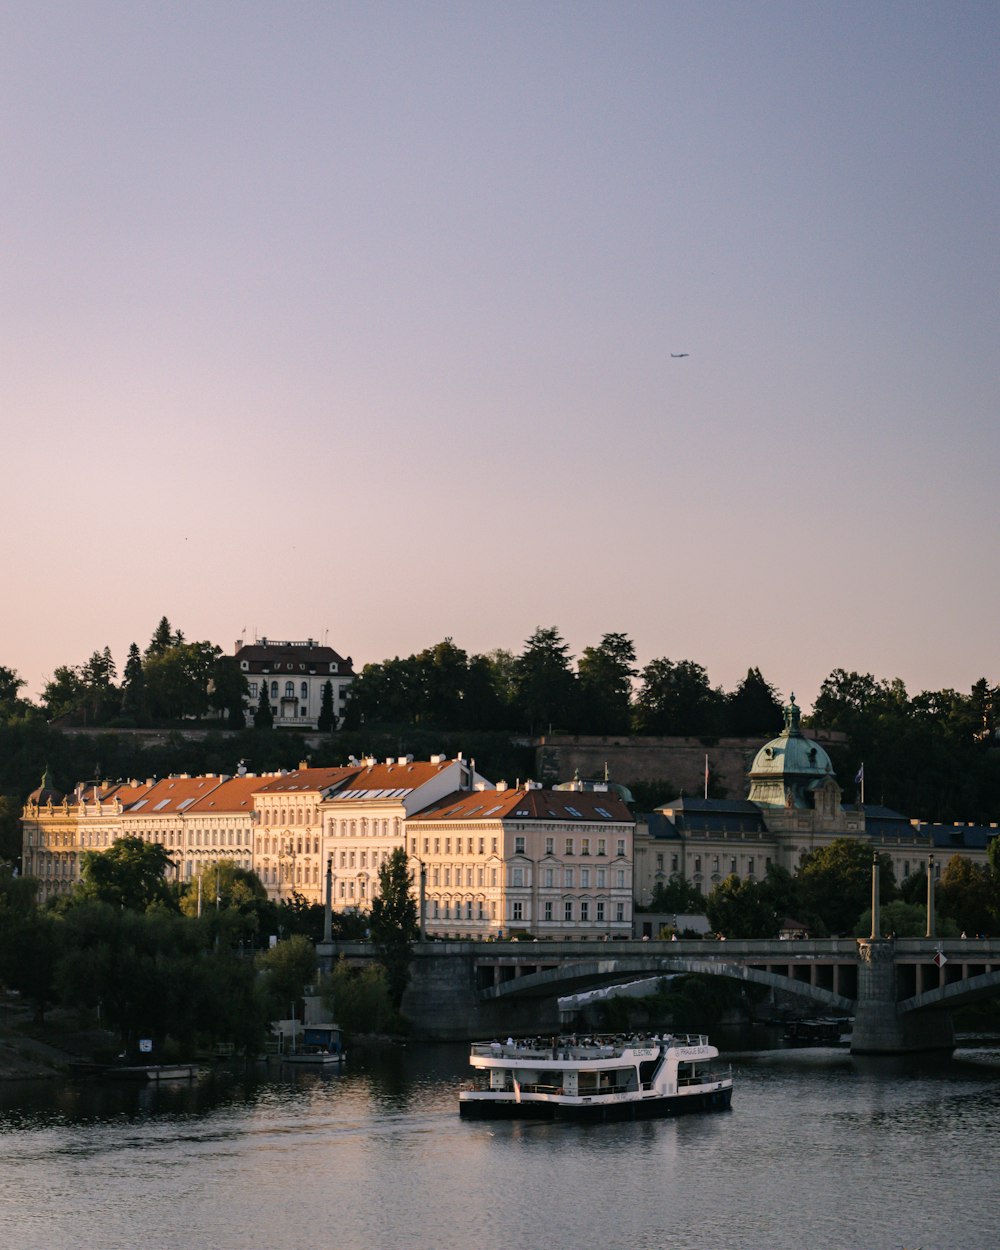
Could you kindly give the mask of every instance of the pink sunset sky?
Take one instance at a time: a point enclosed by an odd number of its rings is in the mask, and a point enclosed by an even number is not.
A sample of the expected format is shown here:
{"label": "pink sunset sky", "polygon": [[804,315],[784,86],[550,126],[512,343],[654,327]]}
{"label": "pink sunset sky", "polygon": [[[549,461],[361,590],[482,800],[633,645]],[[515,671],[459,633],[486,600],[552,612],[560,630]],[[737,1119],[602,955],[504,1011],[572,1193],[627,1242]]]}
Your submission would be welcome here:
{"label": "pink sunset sky", "polygon": [[730,690],[752,665],[807,707],[834,666],[902,678],[913,691],[999,680],[998,479],[1000,6],[994,3],[718,2],[596,3],[163,3],[33,0],[0,13],[0,218],[3,222],[0,391],[5,453],[0,663],[18,670],[34,698],[53,671],[109,644],[119,665],[164,614],[191,639],[324,638],[359,666],[451,637],[469,651],[520,647],[537,625],[557,625],[575,654],[610,630],[630,634],[644,663],[655,656],[696,660]]}

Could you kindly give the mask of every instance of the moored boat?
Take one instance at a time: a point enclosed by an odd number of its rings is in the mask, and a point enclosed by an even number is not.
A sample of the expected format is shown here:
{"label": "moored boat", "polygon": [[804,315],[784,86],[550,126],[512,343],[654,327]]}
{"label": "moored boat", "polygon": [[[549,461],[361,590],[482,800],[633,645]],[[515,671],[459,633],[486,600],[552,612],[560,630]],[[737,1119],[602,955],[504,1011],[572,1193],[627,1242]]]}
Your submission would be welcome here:
{"label": "moored boat", "polygon": [[592,1120],[651,1118],[695,1111],[721,1110],[730,1107],[733,1085],[731,1068],[716,1065],[720,1054],[705,1035],[682,1035],[621,1038],[558,1038],[472,1044],[470,1060],[474,1075],[471,1085],[459,1093],[459,1110],[464,1118],[530,1118]]}
{"label": "moored boat", "polygon": [[337,1025],[322,1025],[318,1026],[306,1026],[300,1043],[291,1051],[281,1055],[282,1062],[286,1063],[325,1066],[342,1064],[346,1059],[341,1030]]}

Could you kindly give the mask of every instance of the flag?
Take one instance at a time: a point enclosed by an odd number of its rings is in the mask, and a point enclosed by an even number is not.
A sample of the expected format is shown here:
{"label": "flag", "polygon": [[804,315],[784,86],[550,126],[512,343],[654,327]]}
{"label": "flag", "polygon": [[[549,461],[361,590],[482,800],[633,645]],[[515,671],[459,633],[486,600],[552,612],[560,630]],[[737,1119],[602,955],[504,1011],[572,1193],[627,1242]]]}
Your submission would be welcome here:
{"label": "flag", "polygon": [[519,1105],[521,1101],[521,1091],[520,1084],[517,1078],[515,1077],[514,1082],[515,1100]]}
{"label": "flag", "polygon": [[855,784],[863,783],[864,779],[864,767],[863,762],[854,779]]}

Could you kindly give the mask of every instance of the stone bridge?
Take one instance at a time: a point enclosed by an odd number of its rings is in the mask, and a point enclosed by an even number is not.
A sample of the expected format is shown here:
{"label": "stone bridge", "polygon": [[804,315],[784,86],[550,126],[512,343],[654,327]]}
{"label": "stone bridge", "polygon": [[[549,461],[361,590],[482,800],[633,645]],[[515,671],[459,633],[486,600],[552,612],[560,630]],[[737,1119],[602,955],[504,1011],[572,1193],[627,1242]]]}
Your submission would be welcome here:
{"label": "stone bridge", "polygon": [[[558,999],[575,993],[652,977],[689,973],[716,975],[797,995],[817,1013],[851,1015],[855,1020],[852,1048],[856,1053],[889,1053],[953,1047],[952,1009],[1000,993],[1000,942],[979,941],[813,939],[788,941],[779,940],[576,942],[425,942],[414,947],[413,976],[402,1007],[419,1037],[464,1040],[501,1034],[557,1031],[560,1026]],[[359,965],[374,956],[370,944],[332,943],[318,948],[324,965],[340,955]]]}

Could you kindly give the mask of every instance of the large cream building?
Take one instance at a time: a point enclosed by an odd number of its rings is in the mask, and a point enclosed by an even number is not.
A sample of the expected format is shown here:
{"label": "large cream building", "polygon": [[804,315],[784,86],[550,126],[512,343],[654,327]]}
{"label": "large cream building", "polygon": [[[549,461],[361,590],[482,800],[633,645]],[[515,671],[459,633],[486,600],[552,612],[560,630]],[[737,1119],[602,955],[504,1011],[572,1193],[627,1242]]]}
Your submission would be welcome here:
{"label": "large cream building", "polygon": [[636,831],[635,892],[637,904],[648,906],[658,885],[665,885],[674,873],[706,894],[729,875],[760,881],[772,863],[794,872],[804,856],[842,836],[864,840],[892,859],[897,882],[925,867],[933,853],[935,876],[955,853],[985,864],[987,843],[1000,832],[996,825],[939,825],[913,820],[879,805],[844,805],[829,756],[820,744],[802,734],[799,709],[793,697],[785,709],[785,726],[781,734],[758,750],[749,773],[747,799],[705,799],[680,796],[658,807]]}

